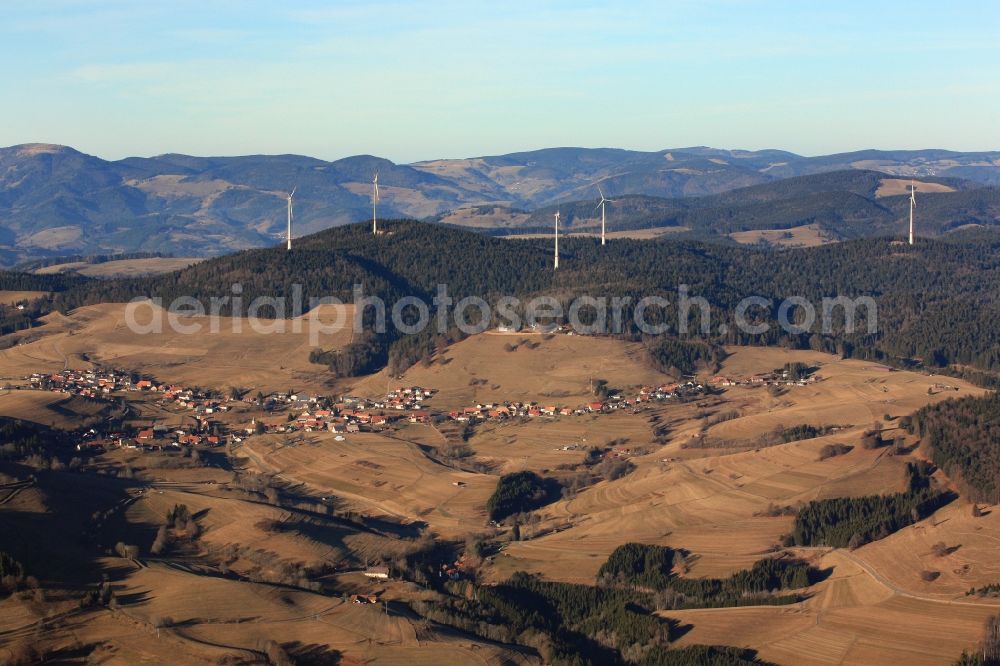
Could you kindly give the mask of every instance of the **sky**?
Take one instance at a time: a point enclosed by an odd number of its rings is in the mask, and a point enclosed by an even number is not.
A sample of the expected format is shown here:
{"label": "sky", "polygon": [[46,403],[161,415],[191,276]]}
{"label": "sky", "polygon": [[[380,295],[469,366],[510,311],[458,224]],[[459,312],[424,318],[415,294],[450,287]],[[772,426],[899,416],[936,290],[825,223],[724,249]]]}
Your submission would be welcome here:
{"label": "sky", "polygon": [[0,146],[37,142],[65,144],[107,159],[175,152],[199,155],[302,154],[328,159],[372,153],[399,162],[490,155],[555,146],[613,147],[646,150],[699,145],[745,149],[780,148],[811,156],[866,148],[1000,150],[1000,3],[984,1],[839,0],[835,2],[708,0],[605,2],[352,1],[286,2],[159,0],[1,0],[0,5]]}

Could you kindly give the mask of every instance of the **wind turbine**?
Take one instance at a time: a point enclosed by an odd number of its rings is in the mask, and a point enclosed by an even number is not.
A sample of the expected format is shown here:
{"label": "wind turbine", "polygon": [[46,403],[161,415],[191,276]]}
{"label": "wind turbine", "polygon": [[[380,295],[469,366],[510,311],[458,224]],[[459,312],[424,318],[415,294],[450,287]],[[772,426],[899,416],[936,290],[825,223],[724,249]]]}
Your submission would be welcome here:
{"label": "wind turbine", "polygon": [[293,196],[298,186],[294,186],[292,191],[287,196],[287,232],[286,236],[287,246],[287,250],[291,251],[291,231],[293,215]]}
{"label": "wind turbine", "polygon": [[910,195],[909,228],[909,243],[912,247],[914,243],[914,213],[916,206],[915,194],[916,188],[913,180],[911,180]]}
{"label": "wind turbine", "polygon": [[373,178],[373,235],[377,235],[378,232],[377,227],[377,204],[379,200],[378,177],[378,171],[375,171]]}
{"label": "wind turbine", "polygon": [[606,218],[605,207],[607,203],[614,203],[614,201],[606,199],[599,185],[597,187],[600,194],[600,201],[597,206],[601,209],[601,246],[605,245],[606,239],[605,240]]}
{"label": "wind turbine", "polygon": [[555,214],[555,234],[554,239],[555,243],[554,250],[554,270],[558,269],[559,265],[559,227],[560,213],[558,209]]}

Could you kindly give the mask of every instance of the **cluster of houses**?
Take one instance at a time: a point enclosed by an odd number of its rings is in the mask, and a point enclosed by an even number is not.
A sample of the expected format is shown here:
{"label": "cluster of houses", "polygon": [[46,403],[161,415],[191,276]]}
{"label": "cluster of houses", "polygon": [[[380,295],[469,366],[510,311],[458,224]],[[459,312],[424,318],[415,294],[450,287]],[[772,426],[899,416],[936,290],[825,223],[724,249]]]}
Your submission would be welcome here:
{"label": "cluster of houses", "polygon": [[461,422],[500,421],[512,418],[524,417],[535,418],[539,417],[572,416],[610,412],[618,410],[635,410],[650,402],[661,402],[705,393],[706,387],[702,384],[691,381],[683,383],[662,385],[654,387],[646,386],[641,388],[639,394],[633,399],[625,398],[618,394],[612,394],[603,400],[598,400],[575,406],[545,405],[534,402],[514,402],[482,403],[459,410],[451,411],[447,415],[449,419]]}
{"label": "cluster of houses", "polygon": [[641,387],[635,403],[655,402],[694,396],[705,394],[706,389],[705,385],[692,381],[688,381],[681,383],[664,384],[656,387],[648,386]]}
{"label": "cluster of houses", "polygon": [[35,373],[25,378],[33,389],[59,392],[109,401],[112,395],[130,392],[157,394],[158,404],[192,412],[196,422],[190,427],[169,427],[161,424],[137,429],[100,432],[92,429],[82,435],[77,445],[77,450],[96,453],[113,448],[162,449],[167,446],[224,445],[224,435],[209,434],[209,417],[214,414],[228,412],[239,402],[262,407],[268,411],[287,408],[295,417],[281,423],[252,420],[250,427],[226,433],[238,444],[245,436],[264,433],[326,430],[337,433],[357,432],[363,429],[378,430],[403,417],[415,422],[429,421],[430,413],[419,408],[435,394],[434,390],[416,386],[395,388],[378,400],[345,396],[338,402],[301,393],[274,393],[266,396],[220,397],[201,390],[134,377],[131,373],[112,369],[65,370],[54,373]]}
{"label": "cluster of houses", "polygon": [[794,385],[803,386],[819,381],[820,377],[814,374],[806,377],[792,378],[788,371],[763,373],[739,377],[716,376],[712,378],[711,383],[718,386],[728,387],[733,386],[769,386],[773,385],[784,386],[790,386]]}
{"label": "cluster of houses", "polygon": [[202,446],[219,446],[225,443],[225,438],[220,435],[197,431],[207,425],[201,421],[198,427],[194,428],[181,427],[175,428],[163,425],[157,425],[146,428],[99,431],[92,428],[81,435],[76,447],[77,451],[96,454],[115,448],[149,450],[162,450],[167,447]]}
{"label": "cluster of houses", "polygon": [[109,399],[111,394],[123,392],[141,392],[161,394],[160,403],[169,404],[201,414],[209,414],[228,411],[230,407],[228,399],[218,399],[201,390],[172,384],[160,383],[147,379],[135,379],[132,374],[123,371],[111,369],[98,369],[86,370],[66,369],[60,372],[48,374],[35,373],[26,378],[29,382],[32,388],[76,395],[96,399]]}
{"label": "cluster of houses", "polygon": [[129,373],[113,370],[82,370],[66,369],[60,372],[48,374],[40,373],[35,373],[26,378],[33,388],[42,390],[79,395],[91,398],[105,398],[114,392],[143,390],[137,385],[143,382],[135,382]]}
{"label": "cluster of houses", "polygon": [[231,409],[230,398],[220,399],[212,397],[200,391],[175,385],[165,386],[151,386],[147,388],[140,388],[140,390],[156,391],[162,393],[161,403],[192,411],[198,415],[208,415],[220,412],[226,412]]}
{"label": "cluster of houses", "polygon": [[198,414],[197,425],[192,428],[171,428],[160,424],[129,433],[118,432],[99,437],[86,438],[77,446],[78,450],[93,450],[115,447],[130,448],[161,449],[167,446],[216,446],[225,444],[227,436],[239,444],[244,438],[255,434],[327,431],[337,433],[355,433],[363,430],[379,430],[407,416],[403,414],[385,414],[383,410],[410,411],[409,419],[416,422],[422,412],[412,411],[434,394],[433,390],[417,387],[401,388],[388,392],[384,399],[374,400],[347,396],[337,403],[333,403],[327,398],[296,394],[277,393],[263,398],[245,398],[243,402],[261,405],[270,411],[279,405],[288,405],[294,417],[289,420],[277,422],[253,419],[248,427],[230,431],[226,435],[208,434],[209,423],[206,415],[230,410],[230,400],[216,400],[180,387],[159,385],[143,380],[137,390],[159,391],[163,394],[162,403],[175,403],[194,410]]}
{"label": "cluster of houses", "polygon": [[[130,432],[88,433],[77,447],[81,450],[115,447],[140,448],[157,448],[224,444],[226,435],[238,444],[245,437],[257,434],[325,431],[348,434],[364,430],[377,431],[403,419],[416,424],[444,420],[468,423],[511,419],[585,415],[625,410],[637,413],[648,403],[668,401],[705,394],[707,386],[694,380],[653,386],[642,386],[635,398],[626,398],[615,391],[603,399],[574,406],[513,401],[487,402],[444,413],[428,410],[426,403],[437,391],[419,386],[398,387],[375,399],[347,396],[336,399],[292,393],[259,394],[242,398],[242,402],[262,407],[270,412],[280,408],[287,419],[253,419],[249,426],[221,435],[209,432],[209,415],[229,411],[238,399],[217,397],[196,389],[137,378],[125,372],[113,370],[66,370],[52,374],[34,374],[28,378],[34,387],[100,398],[118,392],[140,392],[157,393],[161,404],[192,411],[197,423],[190,428],[175,428],[159,425]],[[818,377],[792,378],[786,370],[745,377],[715,376],[710,383],[715,386],[802,385],[817,381]]]}
{"label": "cluster of houses", "polygon": [[377,594],[353,594],[349,596],[352,604],[379,604],[379,598]]}
{"label": "cluster of houses", "polygon": [[326,397],[292,393],[277,393],[243,397],[242,402],[262,407],[269,412],[279,409],[292,415],[286,419],[253,419],[248,426],[221,435],[209,433],[209,415],[229,411],[238,399],[217,397],[197,389],[145,379],[138,379],[127,373],[115,370],[67,370],[51,374],[34,374],[29,379],[34,387],[100,398],[118,392],[141,392],[159,394],[159,404],[192,411],[197,423],[191,427],[174,428],[158,425],[127,432],[88,433],[76,448],[93,452],[114,447],[156,449],[172,446],[224,445],[226,435],[238,444],[245,437],[257,434],[326,431],[341,434],[381,430],[396,422],[426,423],[448,419],[459,422],[475,422],[516,418],[568,416],[638,409],[645,403],[674,399],[704,393],[706,387],[694,382],[642,387],[635,399],[624,398],[618,393],[575,407],[513,401],[482,403],[444,414],[428,410],[425,403],[436,394],[435,390],[418,386],[400,387],[390,390],[381,398],[371,399],[346,395],[336,401]]}
{"label": "cluster of houses", "polygon": [[276,432],[280,433],[300,431],[310,432],[323,431],[338,433],[354,433],[363,430],[380,430],[394,422],[406,419],[412,422],[429,422],[430,412],[421,408],[424,402],[435,394],[436,390],[415,386],[391,390],[382,398],[374,400],[352,396],[345,396],[335,403],[326,398],[310,398],[304,403],[300,395],[292,405],[293,412],[300,411],[295,418],[285,423],[263,423],[259,425],[255,422],[246,430],[247,434]]}
{"label": "cluster of houses", "polygon": [[447,562],[443,563],[439,566],[438,575],[441,578],[447,578],[451,580],[460,580],[468,577],[469,573],[466,563],[466,556],[463,552],[457,559],[452,562]]}

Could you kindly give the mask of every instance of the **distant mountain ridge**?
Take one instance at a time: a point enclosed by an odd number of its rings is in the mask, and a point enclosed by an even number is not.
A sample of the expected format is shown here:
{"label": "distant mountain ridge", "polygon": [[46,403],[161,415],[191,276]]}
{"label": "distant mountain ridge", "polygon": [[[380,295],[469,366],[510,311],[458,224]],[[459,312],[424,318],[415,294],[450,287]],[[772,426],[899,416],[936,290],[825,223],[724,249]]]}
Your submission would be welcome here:
{"label": "distant mountain ridge", "polygon": [[167,252],[179,255],[210,255],[278,243],[285,229],[285,193],[297,185],[294,232],[296,236],[367,218],[371,213],[371,176],[378,170],[381,199],[378,216],[426,219],[459,209],[495,206],[530,213],[554,205],[595,198],[598,183],[611,196],[637,195],[681,200],[774,183],[791,177],[852,169],[871,170],[900,176],[960,178],[983,185],[1000,184],[1000,152],[963,153],[940,150],[900,151],[864,151],[808,158],[780,150],[742,151],[697,147],[647,152],[616,149],[553,148],[505,155],[399,164],[368,154],[330,161],[296,155],[201,157],[173,154],[108,161],[66,147],[47,144],[27,144],[0,149],[0,266],[35,257],[144,251]]}
{"label": "distant mountain ridge", "polygon": [[[699,197],[666,198],[637,195],[616,196],[607,208],[607,227],[611,233],[657,228],[675,238],[726,241],[746,231],[769,230],[782,231],[810,226],[829,242],[865,237],[902,235],[907,228],[909,207],[908,180],[893,179],[876,171],[850,170],[795,177]],[[983,186],[966,180],[947,178],[925,178],[916,180],[919,200],[918,229],[921,236],[940,236],[971,225],[992,226],[1000,223],[1000,187]],[[456,213],[440,217],[439,221],[473,227],[492,235],[551,233],[553,214],[559,209],[565,233],[596,233],[600,227],[600,212],[593,198],[543,207],[532,211],[479,210],[478,216],[492,219],[493,225],[477,224],[474,213],[459,221]]]}

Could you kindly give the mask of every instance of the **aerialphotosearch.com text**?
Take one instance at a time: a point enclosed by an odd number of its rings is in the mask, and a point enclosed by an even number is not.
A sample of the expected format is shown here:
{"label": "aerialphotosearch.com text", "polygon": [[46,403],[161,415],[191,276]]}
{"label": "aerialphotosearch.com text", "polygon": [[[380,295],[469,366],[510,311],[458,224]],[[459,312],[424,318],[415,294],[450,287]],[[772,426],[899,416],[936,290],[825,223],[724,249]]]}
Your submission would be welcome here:
{"label": "aerialphotosearch.com text", "polygon": [[790,334],[843,332],[852,334],[861,320],[869,335],[878,331],[877,304],[872,297],[824,297],[817,303],[796,295],[778,299],[755,295],[746,296],[725,313],[704,298],[690,293],[688,285],[678,285],[674,294],[664,293],[642,297],[581,295],[565,299],[543,294],[526,299],[507,295],[488,301],[480,296],[451,297],[446,284],[438,284],[434,297],[405,296],[391,302],[365,292],[362,285],[354,285],[350,304],[335,297],[309,297],[307,308],[301,284],[292,285],[289,295],[244,297],[242,284],[235,283],[227,295],[209,297],[207,303],[190,296],[180,296],[165,304],[160,297],[135,299],[126,305],[125,322],[131,332],[144,335],[168,332],[190,335],[250,331],[260,334],[307,333],[311,345],[320,347],[325,339],[351,327],[356,334],[367,330],[381,335],[392,330],[403,335],[416,335],[433,325],[436,333],[445,334],[455,326],[467,336],[494,329],[504,332],[551,330],[557,325],[581,335],[619,334],[630,330],[646,335],[725,335],[731,326],[748,335],[765,335],[775,326]]}

